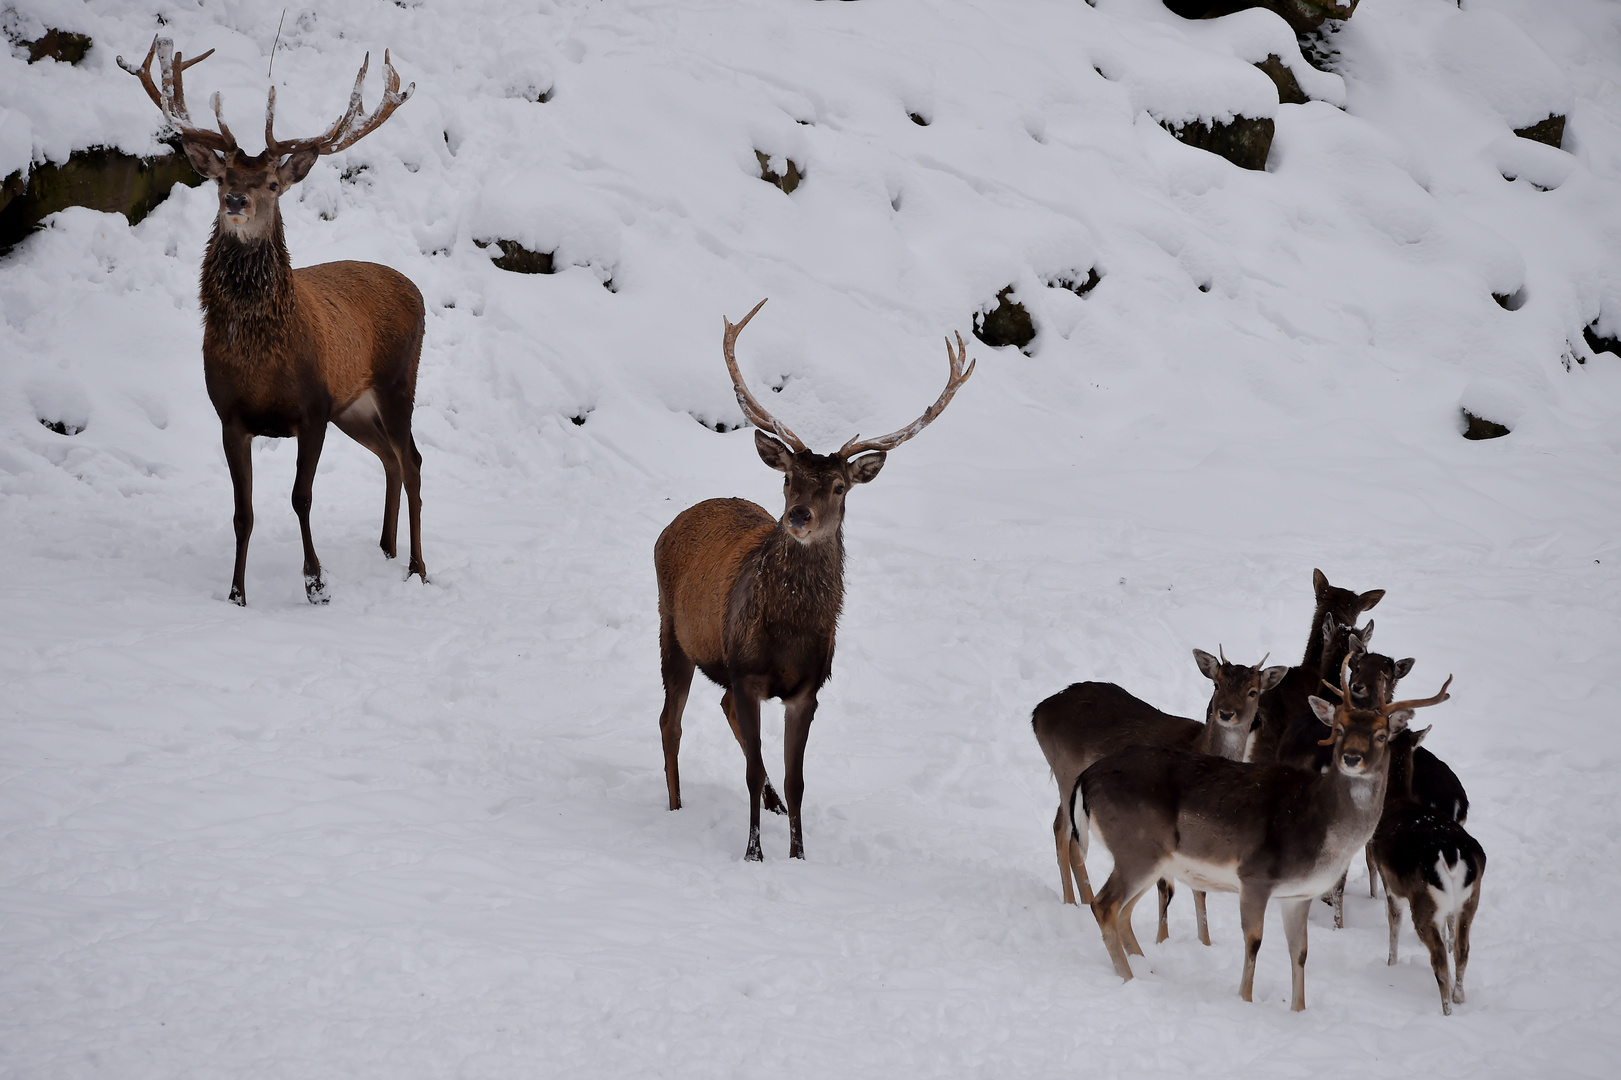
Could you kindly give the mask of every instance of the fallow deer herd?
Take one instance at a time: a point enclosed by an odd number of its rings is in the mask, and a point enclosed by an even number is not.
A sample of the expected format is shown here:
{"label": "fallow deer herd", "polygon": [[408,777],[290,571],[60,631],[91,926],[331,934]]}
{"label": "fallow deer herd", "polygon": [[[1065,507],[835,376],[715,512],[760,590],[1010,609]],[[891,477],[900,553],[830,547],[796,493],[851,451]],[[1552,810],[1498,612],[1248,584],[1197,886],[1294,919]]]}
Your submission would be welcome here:
{"label": "fallow deer herd", "polygon": [[[1159,884],[1159,942],[1167,939],[1167,908],[1177,879],[1193,887],[1199,941],[1209,945],[1205,892],[1237,892],[1245,952],[1240,995],[1250,1000],[1266,902],[1279,899],[1292,967],[1292,1009],[1303,1009],[1307,918],[1314,897],[1331,901],[1340,927],[1346,870],[1355,851],[1365,851],[1371,892],[1384,883],[1392,965],[1404,904],[1431,960],[1445,1014],[1460,1002],[1486,854],[1464,828],[1469,801],[1453,771],[1419,744],[1428,731],[1409,727],[1414,710],[1447,701],[1450,677],[1431,698],[1396,701],[1393,688],[1414,664],[1368,651],[1373,626],[1355,624],[1385,593],[1339,590],[1316,570],[1316,606],[1302,662],[1293,667],[1236,664],[1194,649],[1198,668],[1214,685],[1203,722],[1166,714],[1112,683],[1079,682],[1036,705],[1031,725],[1060,792],[1053,828],[1063,902],[1090,904],[1117,974],[1132,978],[1128,955],[1144,955],[1130,924],[1133,907],[1151,884]],[[409,98],[385,52],[384,98],[369,116],[362,109],[363,62],[345,112],[320,136],[285,141],[274,136],[275,90],[268,95],[264,152],[249,156],[238,147],[213,96],[217,131],[196,125],[186,107],[182,73],[213,52],[185,61],[168,39],[156,39],[140,68],[124,62],[174,129],[193,168],[218,185],[219,210],[203,263],[204,375],[218,417],[235,498],[236,558],[229,599],[244,605],[246,552],[253,521],[250,446],[255,435],[298,439],[293,505],[300,522],[307,599],[325,604],[328,594],[308,527],[314,473],[329,421],[377,455],[386,472],[382,551],[394,558],[401,486],[409,509],[410,574],[428,580],[421,550],[420,458],[411,433],[417,366],[425,332],[422,295],[401,273],[373,263],[342,262],[292,269],[278,201],[322,156],[343,150],[381,125]],[[751,394],[733,354],[737,338],[764,300],[737,324],[725,323],[722,357],[762,461],[785,475],[781,517],[743,499],[710,499],[678,514],[654,545],[665,704],[659,718],[670,810],[681,808],[678,762],[682,716],[695,668],[724,689],[720,706],[745,756],[751,818],[745,860],[761,860],[760,807],[789,816],[790,857],[802,859],[803,756],[820,689],[829,676],[843,595],[843,519],[848,491],[877,477],[888,453],[937,419],[973,371],[960,335],[946,342],[950,372],[941,396],[913,424],[880,439],[851,439],[832,455],[816,454]],[[784,801],[771,786],[761,757],[760,701],[780,697],[785,707]],[[1094,831],[1114,859],[1107,882],[1094,895],[1084,861]]]}

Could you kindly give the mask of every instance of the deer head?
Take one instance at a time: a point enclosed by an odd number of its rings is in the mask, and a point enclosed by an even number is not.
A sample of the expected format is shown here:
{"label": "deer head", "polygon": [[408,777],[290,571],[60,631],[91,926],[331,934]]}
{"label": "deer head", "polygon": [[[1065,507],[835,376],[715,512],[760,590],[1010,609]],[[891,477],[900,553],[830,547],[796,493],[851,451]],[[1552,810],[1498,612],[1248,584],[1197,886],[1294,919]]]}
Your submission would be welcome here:
{"label": "deer head", "polygon": [[950,373],[944,392],[914,423],[881,438],[865,440],[853,437],[833,454],[823,455],[811,451],[790,429],[761,406],[744,381],[733,353],[738,335],[765,303],[763,299],[736,325],[726,319],[723,352],[737,400],[746,418],[756,427],[755,445],[764,463],[784,473],[785,510],[780,521],[790,536],[804,545],[836,535],[842,525],[845,498],[851,486],[874,480],[887,459],[887,452],[916,435],[943,411],[963,382],[972,374],[974,362],[966,360],[963,339],[957,333],[955,352],[947,338]]}
{"label": "deer head", "polygon": [[[360,92],[369,66],[369,53],[360,68],[347,109],[325,133],[312,138],[280,140],[273,135],[276,92],[271,86],[267,102],[264,152],[250,156],[241,151],[222,116],[222,98],[217,91],[211,100],[218,131],[196,125],[188,114],[183,85],[183,72],[210,56],[214,49],[188,61],[174,51],[172,39],[156,37],[142,65],[138,68],[117,57],[118,66],[138,77],[151,99],[179,135],[183,151],[197,172],[218,185],[220,203],[218,221],[221,230],[244,240],[261,240],[271,236],[279,219],[279,197],[306,176],[318,157],[345,149],[381,125],[414,91],[414,83],[401,92],[398,77],[385,50],[385,92],[377,110],[364,116]],[[155,58],[159,66],[158,80],[154,80],[152,68]]]}
{"label": "deer head", "polygon": [[1200,671],[1215,684],[1206,720],[1226,729],[1247,731],[1254,722],[1260,695],[1276,686],[1288,672],[1287,666],[1265,667],[1266,655],[1253,667],[1226,662],[1223,650],[1218,646],[1219,658],[1199,649],[1192,650]]}
{"label": "deer head", "polygon": [[[1453,678],[1449,675],[1439,692],[1430,698],[1374,704],[1371,708],[1352,705],[1349,694],[1324,682],[1343,699],[1336,705],[1318,697],[1309,697],[1308,701],[1315,715],[1332,730],[1318,745],[1334,745],[1334,765],[1347,776],[1363,776],[1377,771],[1387,757],[1389,740],[1407,729],[1415,709],[1434,705],[1449,700],[1448,688]],[[1350,684],[1351,657],[1347,656],[1341,664],[1341,686]]]}

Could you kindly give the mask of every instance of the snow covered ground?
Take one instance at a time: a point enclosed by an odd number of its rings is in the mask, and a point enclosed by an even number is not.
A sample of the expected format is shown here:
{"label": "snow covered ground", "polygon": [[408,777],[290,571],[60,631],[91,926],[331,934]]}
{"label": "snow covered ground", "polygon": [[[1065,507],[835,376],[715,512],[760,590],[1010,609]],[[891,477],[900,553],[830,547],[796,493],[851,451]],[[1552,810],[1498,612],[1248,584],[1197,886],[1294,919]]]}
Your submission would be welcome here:
{"label": "snow covered ground", "polygon": [[[1621,358],[1588,349],[1581,328],[1621,332],[1621,7],[1596,0],[1364,0],[1335,42],[1337,75],[1310,77],[1282,20],[1264,11],[1187,24],[1151,0],[859,1],[326,0],[288,10],[273,68],[283,134],[312,134],[336,115],[363,53],[387,48],[416,95],[379,132],[317,167],[283,206],[294,263],[371,258],[408,273],[429,302],[415,432],[424,457],[425,588],[376,551],[382,475],[372,455],[334,433],[317,476],[314,531],[335,599],[321,610],[303,602],[289,444],[260,440],[247,609],[229,606],[230,488],[201,374],[196,278],[215,195],[181,188],[141,225],[79,209],[0,261],[0,1075],[21,1077],[988,1076],[1612,1076],[1621,1044],[1616,692],[1621,679]],[[1130,985],[1116,979],[1089,911],[1061,906],[1049,826],[1057,795],[1027,724],[1032,705],[1075,679],[1112,679],[1163,707],[1198,716],[1207,691],[1190,649],[1296,660],[1308,628],[1312,567],[1355,590],[1384,587],[1375,646],[1417,660],[1411,692],[1457,677],[1428,742],[1470,787],[1472,830],[1490,854],[1464,1005],[1446,1019],[1412,930],[1388,969],[1383,910],[1355,865],[1345,931],[1314,912],[1305,1014],[1290,1014],[1282,928],[1270,918],[1252,1005],[1240,1002],[1237,903],[1211,897],[1213,948],[1197,945],[1186,895]],[[740,420],[720,358],[721,321],[771,297],[739,342],[743,367],[786,421],[818,448],[900,427],[932,400],[946,376],[942,342],[1009,283],[1037,318],[1032,355],[970,343],[979,369],[946,414],[849,500],[847,614],[807,756],[806,863],[788,862],[785,821],[767,816],[764,865],[742,863],[748,814],[740,753],[701,678],[687,710],[683,811],[664,808],[652,542],[674,513],[703,497],[738,494],[781,509]],[[153,151],[157,112],[112,57],[140,58],[159,23],[187,54],[220,50],[188,76],[193,104],[220,88],[232,126],[252,149],[280,7],[231,1],[15,0],[19,19],[91,33],[97,45],[78,68],[0,57],[0,172],[96,143]],[[1269,170],[1249,173],[1174,141],[1157,123],[1237,113],[1276,117]],[[497,236],[558,251],[559,275],[513,276],[473,242]],[[1282,107],[1252,61],[1282,54],[1318,101]],[[796,161],[807,177],[791,197],[759,180],[755,150]],[[1553,111],[1570,116],[1563,152],[1511,135]],[[1463,441],[1460,405],[1513,426],[1507,439]],[[1045,283],[1096,266],[1103,282],[1084,298]],[[781,752],[768,706],[768,764]]]}

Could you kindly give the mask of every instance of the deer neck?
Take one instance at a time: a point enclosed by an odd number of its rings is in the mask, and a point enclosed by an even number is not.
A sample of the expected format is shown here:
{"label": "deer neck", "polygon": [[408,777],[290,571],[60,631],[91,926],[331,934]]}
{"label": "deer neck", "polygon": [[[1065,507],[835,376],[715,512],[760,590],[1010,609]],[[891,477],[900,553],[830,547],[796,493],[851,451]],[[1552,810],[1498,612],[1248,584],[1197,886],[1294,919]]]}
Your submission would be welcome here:
{"label": "deer neck", "polygon": [[1247,752],[1252,736],[1253,716],[1250,722],[1238,725],[1222,725],[1215,720],[1213,704],[1207,707],[1204,730],[1200,734],[1195,746],[1197,752],[1241,762],[1247,759]]}
{"label": "deer neck", "polygon": [[762,547],[757,561],[755,599],[765,620],[776,623],[786,622],[801,628],[832,632],[842,609],[843,581],[842,527],[829,537],[804,543],[793,538],[780,521]]}
{"label": "deer neck", "polygon": [[254,343],[275,344],[291,333],[296,300],[291,266],[279,213],[270,237],[245,241],[216,223],[203,263],[200,298],[208,328],[222,331],[233,352],[251,348]]}
{"label": "deer neck", "polygon": [[1328,772],[1317,777],[1320,795],[1331,817],[1324,846],[1336,860],[1362,847],[1372,838],[1383,812],[1388,776],[1389,756],[1378,767],[1359,777],[1347,776],[1336,766],[1331,766]]}

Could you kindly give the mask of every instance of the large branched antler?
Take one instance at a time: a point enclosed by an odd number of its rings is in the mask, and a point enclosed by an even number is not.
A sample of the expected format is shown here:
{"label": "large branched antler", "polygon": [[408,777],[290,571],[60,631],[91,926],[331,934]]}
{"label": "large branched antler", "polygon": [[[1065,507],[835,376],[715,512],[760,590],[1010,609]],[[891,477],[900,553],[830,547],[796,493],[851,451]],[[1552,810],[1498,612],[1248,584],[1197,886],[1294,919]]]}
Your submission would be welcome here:
{"label": "large branched antler", "polygon": [[392,66],[389,51],[385,50],[385,85],[382,100],[370,116],[363,116],[362,88],[369,66],[369,52],[365,57],[357,75],[347,110],[327,131],[313,138],[278,140],[273,134],[276,94],[275,86],[270,87],[267,103],[265,136],[268,153],[277,158],[311,149],[322,155],[333,154],[349,147],[385,122],[399,106],[409,99],[415,88],[414,82],[401,91],[399,75]]}
{"label": "large branched antler", "polygon": [[950,338],[946,339],[950,372],[947,383],[941,395],[916,421],[904,428],[877,439],[859,440],[858,436],[853,437],[837,452],[837,456],[845,459],[870,451],[888,451],[912,438],[932,422],[948,405],[961,385],[970,377],[977,361],[966,361],[965,346],[959,331],[956,336],[956,350],[953,351]]}
{"label": "large branched antler", "polygon": [[[208,149],[229,155],[237,150],[237,145],[221,115],[221,99],[217,91],[212,98],[212,105],[219,127],[218,131],[198,127],[191,119],[186,105],[183,84],[183,71],[208,58],[215,50],[211,49],[189,61],[175,51],[173,40],[156,36],[141,66],[136,67],[126,62],[120,54],[115,60],[123,70],[138,77],[152,101],[157,105],[168,123],[186,140]],[[151,69],[155,57],[159,63],[161,86],[154,81]]]}
{"label": "large branched antler", "polygon": [[1449,700],[1450,696],[1447,691],[1454,676],[1449,674],[1440,691],[1434,696],[1423,699],[1413,699],[1395,702],[1379,707],[1378,712],[1387,717],[1399,710],[1426,707],[1438,704]]}
{"label": "large branched antler", "polygon": [[725,328],[723,343],[723,354],[734,388],[736,399],[746,419],[756,427],[773,433],[795,452],[804,452],[808,448],[793,432],[763,408],[746,385],[735,358],[734,349],[738,335],[765,303],[767,299],[763,299],[736,325],[723,317]]}

